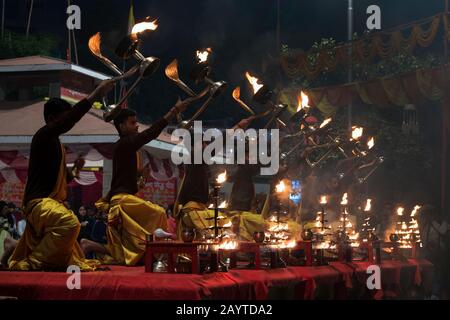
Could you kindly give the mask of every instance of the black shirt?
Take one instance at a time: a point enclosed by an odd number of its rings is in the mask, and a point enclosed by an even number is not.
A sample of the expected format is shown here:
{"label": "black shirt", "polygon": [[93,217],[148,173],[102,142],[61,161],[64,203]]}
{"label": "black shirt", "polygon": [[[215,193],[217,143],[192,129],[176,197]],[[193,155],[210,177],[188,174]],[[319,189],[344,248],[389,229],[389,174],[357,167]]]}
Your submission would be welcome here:
{"label": "black shirt", "polygon": [[56,183],[62,159],[62,151],[59,136],[71,130],[74,126],[91,108],[91,104],[85,99],[84,99],[72,107],[73,108],[58,120],[44,126],[37,131],[33,137],[31,145],[28,175],[24,196],[24,206],[33,199],[44,198],[48,197],[52,192]]}
{"label": "black shirt", "polygon": [[250,211],[255,197],[255,189],[253,181],[253,177],[257,175],[260,167],[259,165],[251,164],[242,164],[237,166],[237,170],[234,176],[234,181],[230,197],[230,204],[229,208],[232,210],[246,211]]}
{"label": "black shirt", "polygon": [[184,205],[191,201],[198,202],[207,205],[209,198],[209,174],[208,165],[203,163],[204,164],[191,164],[185,166],[185,176],[183,186],[180,192],[179,201],[180,205]]}
{"label": "black shirt", "polygon": [[113,159],[113,167],[111,187],[110,191],[107,197],[108,202],[114,195],[122,193],[135,195],[138,191],[137,180],[138,175],[137,160],[136,152],[143,146],[152,140],[158,137],[161,132],[168,124],[167,120],[162,118],[157,121],[149,128],[140,133],[123,136],[114,144]]}

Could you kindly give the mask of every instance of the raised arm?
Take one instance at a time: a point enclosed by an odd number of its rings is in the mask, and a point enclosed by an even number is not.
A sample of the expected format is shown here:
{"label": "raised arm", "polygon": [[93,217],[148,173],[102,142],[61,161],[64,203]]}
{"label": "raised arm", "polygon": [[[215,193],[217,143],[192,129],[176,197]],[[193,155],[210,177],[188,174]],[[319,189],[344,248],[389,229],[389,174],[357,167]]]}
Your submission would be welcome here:
{"label": "raised arm", "polygon": [[171,108],[169,112],[160,119],[155,122],[147,129],[138,134],[132,135],[125,137],[126,143],[129,147],[137,151],[143,146],[153,140],[157,138],[170,121],[180,113],[184,111],[188,105],[193,101],[189,98],[185,100],[178,100],[174,107]]}
{"label": "raised arm", "polygon": [[65,113],[56,120],[48,124],[47,127],[50,133],[54,135],[61,135],[71,130],[75,125],[89,110],[96,99],[105,95],[113,88],[114,84],[114,80],[106,80],[101,82],[99,86],[88,96],[73,106],[69,111]]}

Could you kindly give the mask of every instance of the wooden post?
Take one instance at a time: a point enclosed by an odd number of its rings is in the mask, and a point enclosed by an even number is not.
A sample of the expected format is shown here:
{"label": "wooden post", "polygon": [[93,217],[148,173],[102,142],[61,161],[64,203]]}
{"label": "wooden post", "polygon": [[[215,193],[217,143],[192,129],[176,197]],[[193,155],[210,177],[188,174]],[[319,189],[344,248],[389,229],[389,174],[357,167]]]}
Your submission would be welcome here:
{"label": "wooden post", "polygon": [[34,4],[34,0],[31,0],[31,3],[29,13],[27,25],[26,33],[26,37],[28,40],[30,27],[32,14]]}
{"label": "wooden post", "polygon": [[7,0],[3,0],[2,7],[2,17],[1,34],[2,41],[4,38],[4,28],[5,22],[4,24],[5,16],[5,7],[6,3],[4,2]]}
{"label": "wooden post", "polygon": [[[442,101],[442,144],[441,167],[441,212],[445,212],[446,180],[447,145],[447,139],[446,112],[445,108],[447,107],[446,105],[447,99],[448,101],[446,90],[443,91],[445,95]],[[449,34],[448,19],[449,1],[445,0],[445,10],[443,15],[444,29],[444,54],[442,66],[444,77],[444,88],[445,90],[448,83],[448,77],[446,74],[446,66],[448,59],[448,40]]]}

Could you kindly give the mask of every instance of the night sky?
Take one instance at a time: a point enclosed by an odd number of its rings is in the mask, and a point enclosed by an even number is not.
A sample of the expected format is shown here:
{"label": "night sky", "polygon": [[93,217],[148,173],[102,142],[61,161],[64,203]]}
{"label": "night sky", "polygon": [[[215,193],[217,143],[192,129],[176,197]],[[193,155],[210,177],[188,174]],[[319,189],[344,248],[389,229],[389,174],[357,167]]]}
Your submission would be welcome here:
{"label": "night sky", "polygon": [[[226,80],[230,86],[226,94],[215,102],[205,114],[205,118],[214,118],[220,109],[221,117],[232,117],[237,119],[245,114],[231,101],[231,91],[235,86],[244,84],[243,74],[248,69],[257,74],[262,72],[262,62],[270,55],[274,55],[276,44],[276,0],[192,0],[188,1],[174,0],[134,0],[136,22],[148,16],[158,18],[159,24],[157,31],[145,36],[144,55],[153,55],[161,58],[162,64],[157,73],[150,79],[145,81],[131,101],[131,107],[142,113],[144,108],[151,108],[152,119],[163,114],[182,92],[164,77],[164,68],[174,58],[178,58],[182,77],[186,79],[194,58],[195,49],[211,46],[215,52],[212,58],[213,70],[212,77],[216,80]],[[347,17],[347,0],[281,0],[281,42],[292,48],[301,48],[306,50],[316,41],[324,37],[333,37],[339,41],[344,41],[347,35],[346,25]],[[121,61],[114,56],[114,48],[127,31],[130,0],[80,0],[71,2],[80,6],[82,11],[82,29],[76,32],[80,61],[81,65],[110,74],[109,70],[105,68],[88,52],[87,43],[89,37],[98,31],[103,32],[104,44],[104,53],[121,66]],[[382,27],[385,29],[436,14],[444,9],[444,0],[354,0],[355,32],[364,32],[366,23],[366,8],[372,4],[380,5],[382,12]],[[59,0],[35,0],[35,8],[32,20],[32,33],[49,33],[59,38],[59,51],[54,54],[64,59],[67,45],[67,31],[65,27],[67,2]],[[25,32],[28,0],[6,0],[6,19],[5,28],[18,32]]]}

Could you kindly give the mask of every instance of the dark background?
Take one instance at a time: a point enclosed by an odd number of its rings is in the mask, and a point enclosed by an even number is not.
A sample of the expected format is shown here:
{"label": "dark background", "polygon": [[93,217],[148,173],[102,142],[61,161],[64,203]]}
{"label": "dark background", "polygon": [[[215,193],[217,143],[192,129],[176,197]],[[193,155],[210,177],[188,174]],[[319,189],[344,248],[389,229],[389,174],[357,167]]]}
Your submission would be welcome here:
{"label": "dark background", "polygon": [[[213,103],[203,115],[204,119],[226,119],[236,121],[246,114],[232,102],[231,91],[236,85],[245,86],[244,73],[247,69],[260,76],[264,61],[276,55],[277,0],[192,0],[188,1],[174,0],[134,0],[134,12],[137,23],[147,16],[158,18],[159,24],[158,30],[144,37],[145,45],[142,50],[145,55],[153,55],[162,59],[162,65],[154,76],[144,82],[130,100],[130,107],[136,109],[146,122],[154,120],[165,112],[182,92],[164,77],[164,68],[174,57],[178,59],[182,78],[187,80],[190,67],[194,61],[195,50],[205,47],[213,47],[213,78],[227,81],[230,85],[229,91]],[[281,43],[293,48],[309,49],[314,42],[326,37],[332,37],[339,41],[345,41],[347,36],[347,0],[280,0],[280,17]],[[70,3],[79,5],[82,11],[82,29],[76,32],[78,47],[79,63],[84,66],[110,74],[88,51],[87,44],[89,37],[98,31],[102,31],[104,42],[103,51],[119,65],[123,63],[113,53],[115,47],[127,30],[130,0],[74,0]],[[385,29],[436,14],[444,9],[444,0],[354,0],[354,31],[360,34],[366,30],[367,6],[374,4],[379,5],[382,11],[382,28]],[[65,59],[67,48],[66,10],[68,1],[54,0],[35,0],[30,34],[45,33],[53,35],[58,38],[58,49],[53,55]],[[25,33],[30,0],[6,0],[6,18],[5,29]]]}

